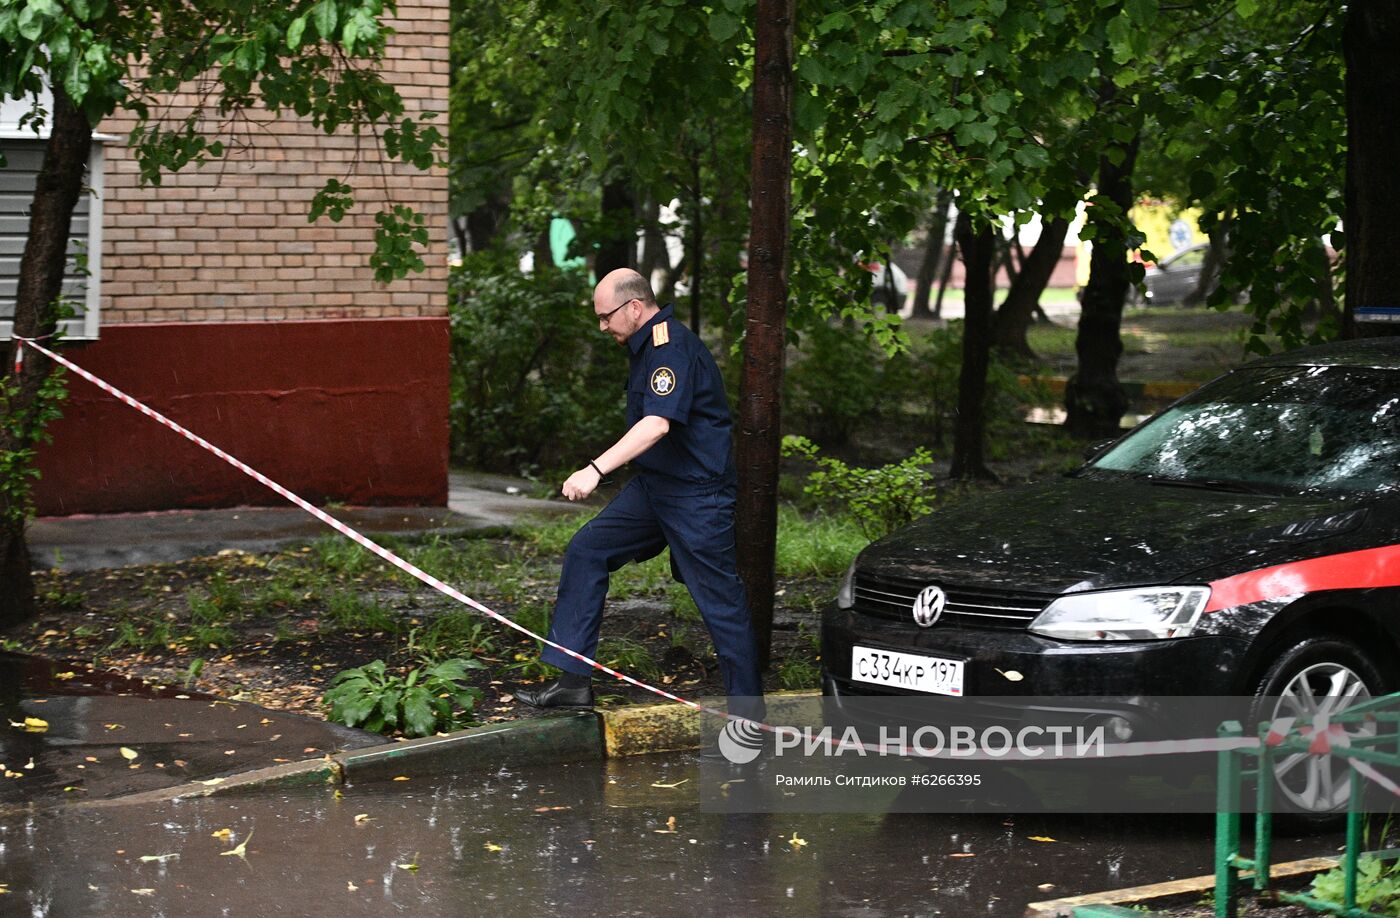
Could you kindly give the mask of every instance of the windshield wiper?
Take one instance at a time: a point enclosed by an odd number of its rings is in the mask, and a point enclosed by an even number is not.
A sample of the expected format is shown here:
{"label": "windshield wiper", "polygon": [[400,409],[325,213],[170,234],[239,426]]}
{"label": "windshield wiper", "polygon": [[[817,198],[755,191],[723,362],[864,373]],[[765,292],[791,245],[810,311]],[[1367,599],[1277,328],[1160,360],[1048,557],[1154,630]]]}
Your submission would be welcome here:
{"label": "windshield wiper", "polygon": [[1180,479],[1147,475],[1141,475],[1142,479],[1153,485],[1159,485],[1254,494],[1269,494],[1267,490],[1251,484],[1234,480],[1203,478]]}

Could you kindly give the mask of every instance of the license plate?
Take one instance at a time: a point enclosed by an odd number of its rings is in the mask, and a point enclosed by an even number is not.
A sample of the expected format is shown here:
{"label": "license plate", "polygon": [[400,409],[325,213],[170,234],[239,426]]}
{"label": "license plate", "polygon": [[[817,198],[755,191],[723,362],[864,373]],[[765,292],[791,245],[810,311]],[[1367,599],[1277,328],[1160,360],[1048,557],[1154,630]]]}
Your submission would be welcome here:
{"label": "license plate", "polygon": [[962,696],[965,661],[857,646],[853,646],[851,677],[855,681],[928,693],[953,696]]}

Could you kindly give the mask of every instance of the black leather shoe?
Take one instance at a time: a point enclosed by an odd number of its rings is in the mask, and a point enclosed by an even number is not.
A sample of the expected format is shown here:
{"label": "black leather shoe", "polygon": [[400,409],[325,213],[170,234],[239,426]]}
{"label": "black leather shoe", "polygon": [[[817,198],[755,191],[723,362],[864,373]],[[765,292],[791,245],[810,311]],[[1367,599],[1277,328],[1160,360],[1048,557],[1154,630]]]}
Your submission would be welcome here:
{"label": "black leather shoe", "polygon": [[591,685],[580,688],[568,688],[561,685],[560,681],[556,679],[536,689],[520,689],[515,692],[515,698],[533,706],[544,708],[577,707],[591,707],[595,701]]}

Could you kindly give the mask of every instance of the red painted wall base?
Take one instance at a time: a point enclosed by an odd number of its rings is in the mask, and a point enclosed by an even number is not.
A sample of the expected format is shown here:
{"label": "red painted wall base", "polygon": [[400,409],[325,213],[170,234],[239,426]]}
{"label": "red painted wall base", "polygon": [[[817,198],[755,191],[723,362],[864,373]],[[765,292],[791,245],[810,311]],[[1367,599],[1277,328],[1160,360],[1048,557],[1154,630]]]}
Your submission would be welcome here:
{"label": "red painted wall base", "polygon": [[[449,371],[447,318],[254,323],[118,325],[103,327],[100,341],[65,343],[64,356],[313,502],[336,501],[366,505],[446,505],[447,494]],[[62,418],[52,425],[53,442],[40,448],[35,498],[40,516],[286,503],[280,497],[188,441],[71,375]]]}

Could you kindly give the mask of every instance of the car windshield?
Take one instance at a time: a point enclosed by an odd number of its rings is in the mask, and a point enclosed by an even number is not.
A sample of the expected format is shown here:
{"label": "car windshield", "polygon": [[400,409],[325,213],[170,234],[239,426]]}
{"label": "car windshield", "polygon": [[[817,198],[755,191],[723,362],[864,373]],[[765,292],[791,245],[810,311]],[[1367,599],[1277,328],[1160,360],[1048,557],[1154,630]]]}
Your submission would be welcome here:
{"label": "car windshield", "polygon": [[1374,492],[1395,489],[1400,478],[1400,375],[1380,370],[1331,367],[1268,367],[1236,371],[1162,413],[1089,464],[1088,469],[1135,476],[1171,484],[1194,485],[1285,493],[1312,491]]}

